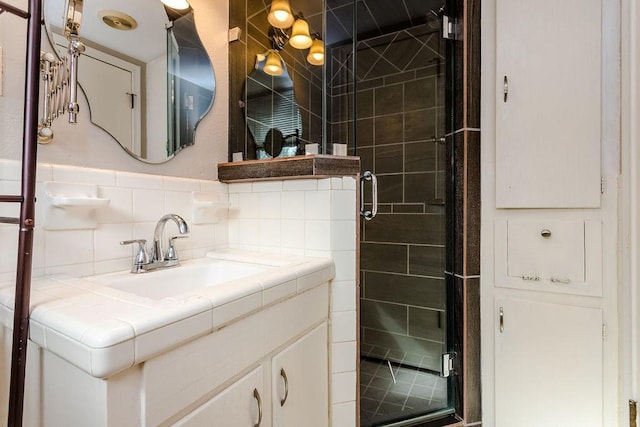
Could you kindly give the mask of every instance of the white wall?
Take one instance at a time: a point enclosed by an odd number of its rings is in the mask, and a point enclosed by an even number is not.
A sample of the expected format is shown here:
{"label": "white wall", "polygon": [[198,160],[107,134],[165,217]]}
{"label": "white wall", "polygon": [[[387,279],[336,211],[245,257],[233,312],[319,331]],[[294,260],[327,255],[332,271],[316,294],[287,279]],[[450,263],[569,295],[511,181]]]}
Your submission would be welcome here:
{"label": "white wall", "polygon": [[[217,162],[226,162],[228,149],[228,13],[229,9],[228,0],[190,0],[195,11],[196,23],[200,37],[212,60],[216,79],[216,96],[212,110],[201,122],[198,128],[195,145],[186,149],[169,162],[158,165],[145,164],[130,157],[104,132],[92,126],[89,122],[87,103],[81,95],[79,123],[74,126],[64,122],[65,118],[58,118],[53,127],[54,141],[50,145],[39,146],[38,159],[42,162],[163,175],[207,179],[217,179]],[[21,19],[4,13],[0,18],[0,46],[3,50],[3,95],[0,100],[0,159],[21,159],[21,153],[26,31],[26,23]],[[26,0],[9,2],[26,9]],[[45,36],[42,48],[47,48]]]}

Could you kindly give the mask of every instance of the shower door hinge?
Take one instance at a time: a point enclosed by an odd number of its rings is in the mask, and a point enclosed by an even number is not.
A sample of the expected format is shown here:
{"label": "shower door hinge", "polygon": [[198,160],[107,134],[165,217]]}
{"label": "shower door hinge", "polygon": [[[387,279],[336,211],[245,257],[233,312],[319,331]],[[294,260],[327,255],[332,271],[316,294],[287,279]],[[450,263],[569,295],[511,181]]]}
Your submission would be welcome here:
{"label": "shower door hinge", "polygon": [[462,40],[463,36],[462,33],[462,21],[458,18],[454,18],[444,15],[442,18],[442,26],[443,38],[449,40]]}
{"label": "shower door hinge", "polygon": [[604,194],[606,187],[605,177],[601,177],[601,189],[600,187],[601,194]]}
{"label": "shower door hinge", "polygon": [[452,375],[452,374],[456,374],[457,360],[455,352],[451,352],[442,354],[441,377],[448,377]]}

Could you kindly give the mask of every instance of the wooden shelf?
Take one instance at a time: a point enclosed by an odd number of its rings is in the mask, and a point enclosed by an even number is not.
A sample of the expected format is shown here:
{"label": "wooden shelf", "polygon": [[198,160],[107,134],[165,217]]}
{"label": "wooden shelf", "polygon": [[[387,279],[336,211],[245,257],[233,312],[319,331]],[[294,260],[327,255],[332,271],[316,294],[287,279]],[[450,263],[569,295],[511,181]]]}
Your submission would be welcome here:
{"label": "wooden shelf", "polygon": [[322,178],[334,176],[351,176],[360,174],[360,158],[356,156],[310,155],[304,155],[279,159],[257,160],[251,160],[239,162],[223,163],[218,164],[218,179],[222,182],[229,183],[233,182],[306,178]]}

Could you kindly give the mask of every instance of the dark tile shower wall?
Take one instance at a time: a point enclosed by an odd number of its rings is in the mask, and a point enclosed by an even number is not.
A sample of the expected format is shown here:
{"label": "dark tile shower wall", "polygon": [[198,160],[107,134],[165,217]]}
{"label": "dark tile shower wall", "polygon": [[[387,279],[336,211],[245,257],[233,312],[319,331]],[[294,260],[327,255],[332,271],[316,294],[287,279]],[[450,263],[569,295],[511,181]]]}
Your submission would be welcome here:
{"label": "dark tile shower wall", "polygon": [[[230,83],[229,102],[229,159],[233,152],[243,152],[245,159],[255,159],[255,145],[246,124],[244,106],[246,105],[245,84],[247,77],[254,68],[257,54],[264,54],[271,46],[268,36],[269,26],[267,15],[271,4],[270,0],[230,0],[230,28],[238,27],[242,30],[240,40],[229,44],[229,79]],[[280,53],[286,65],[289,74],[293,81],[295,98],[302,117],[302,130],[301,143],[313,142],[322,143],[323,135],[323,124],[322,120],[323,108],[323,84],[322,67],[310,65],[306,60],[307,51],[294,49],[288,44]],[[323,36],[323,10],[324,4],[322,0],[290,0],[293,12],[303,12],[312,32],[316,32]]]}
{"label": "dark tile shower wall", "polygon": [[378,178],[379,214],[373,221],[362,221],[361,240],[361,343],[369,355],[437,371],[440,367],[440,356],[444,349],[446,327],[444,279],[445,238],[444,201],[445,166],[444,59],[444,45],[437,31],[425,25],[358,42],[356,71],[357,93],[355,141],[353,137],[353,91],[351,67],[351,47],[333,48],[330,74],[332,91],[330,104],[331,114],[330,141],[348,143],[350,151],[360,156],[363,170],[371,170]]}

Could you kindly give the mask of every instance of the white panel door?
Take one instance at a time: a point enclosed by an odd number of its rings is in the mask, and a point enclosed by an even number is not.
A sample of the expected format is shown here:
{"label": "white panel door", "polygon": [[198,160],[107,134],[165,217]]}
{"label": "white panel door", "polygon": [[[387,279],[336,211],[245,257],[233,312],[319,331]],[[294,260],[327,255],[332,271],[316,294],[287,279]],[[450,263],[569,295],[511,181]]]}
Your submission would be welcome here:
{"label": "white panel door", "polygon": [[[87,97],[91,101],[90,106],[91,121],[111,134],[122,146],[135,153],[140,154],[136,152],[134,133],[134,111],[132,107],[133,79],[132,72],[88,55],[81,55],[78,67],[78,79]],[[133,101],[135,105],[141,101],[135,97]]]}
{"label": "white panel door", "polygon": [[234,427],[249,427],[258,424],[262,427],[267,427],[271,424],[268,419],[268,411],[264,410],[265,405],[271,405],[264,393],[263,365],[257,368],[218,394],[175,424],[173,426],[188,427],[217,426]]}
{"label": "white panel door", "polygon": [[601,128],[601,0],[497,0],[496,85],[496,203],[498,208],[594,208],[600,206],[600,185],[601,173],[600,150]]}
{"label": "white panel door", "polygon": [[272,361],[273,415],[273,425],[280,427],[325,427],[329,426],[328,413],[328,378],[327,325],[324,323],[297,341],[275,356]]}
{"label": "white panel door", "polygon": [[[504,298],[496,299],[495,364],[495,403],[496,427],[532,427],[551,426],[574,427],[601,427],[603,414],[602,331],[602,309],[579,307]],[[500,315],[501,311],[503,322],[501,327]]]}

